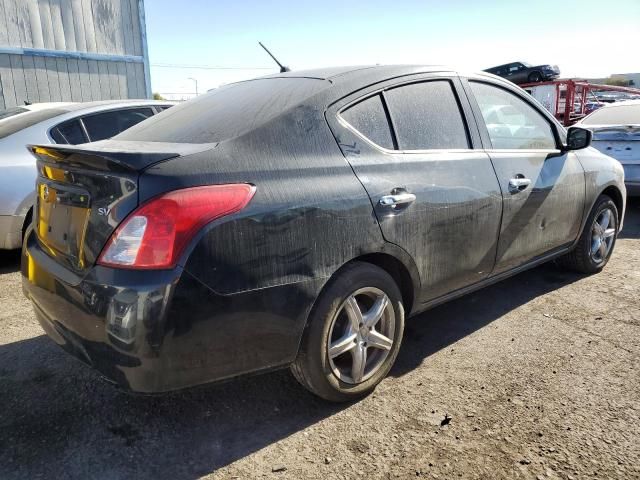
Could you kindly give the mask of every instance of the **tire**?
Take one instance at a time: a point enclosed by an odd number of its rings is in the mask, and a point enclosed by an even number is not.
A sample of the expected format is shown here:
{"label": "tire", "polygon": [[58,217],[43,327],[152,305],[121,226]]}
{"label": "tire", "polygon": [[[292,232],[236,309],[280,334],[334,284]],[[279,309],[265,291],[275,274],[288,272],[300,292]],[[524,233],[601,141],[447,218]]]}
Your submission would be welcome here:
{"label": "tire", "polygon": [[[582,273],[592,274],[601,271],[608,262],[614,249],[618,233],[619,220],[617,207],[610,197],[600,194],[585,224],[582,234],[573,250],[559,259],[559,264],[569,269]],[[600,233],[607,210],[609,212],[610,218],[603,232]],[[601,228],[596,227],[596,222]]]}
{"label": "tire", "polygon": [[542,80],[542,76],[540,72],[534,72],[529,75],[528,79],[530,83],[534,83],[541,82]]}
{"label": "tire", "polygon": [[376,266],[361,262],[354,262],[344,267],[324,288],[311,312],[298,355],[291,367],[293,375],[306,388],[323,399],[335,402],[351,401],[367,395],[385,378],[395,361],[400,347],[404,328],[404,312],[401,294],[396,283],[388,273]]}
{"label": "tire", "polygon": [[25,219],[23,223],[22,232],[22,241],[24,242],[25,237],[27,229],[28,229],[32,222],[33,214],[33,208],[34,207],[30,208],[25,217]]}

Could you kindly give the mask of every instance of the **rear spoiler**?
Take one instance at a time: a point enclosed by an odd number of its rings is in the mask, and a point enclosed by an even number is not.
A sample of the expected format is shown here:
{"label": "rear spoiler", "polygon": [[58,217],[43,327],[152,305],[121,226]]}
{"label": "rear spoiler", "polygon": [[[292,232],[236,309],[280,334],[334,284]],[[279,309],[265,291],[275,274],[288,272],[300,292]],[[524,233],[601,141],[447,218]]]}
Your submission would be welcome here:
{"label": "rear spoiler", "polygon": [[88,166],[95,169],[111,171],[118,170],[141,171],[156,163],[173,158],[202,152],[216,147],[218,143],[198,144],[128,141],[103,140],[98,142],[78,145],[27,145],[28,150],[37,158],[48,163],[62,163],[73,166],[84,167]]}

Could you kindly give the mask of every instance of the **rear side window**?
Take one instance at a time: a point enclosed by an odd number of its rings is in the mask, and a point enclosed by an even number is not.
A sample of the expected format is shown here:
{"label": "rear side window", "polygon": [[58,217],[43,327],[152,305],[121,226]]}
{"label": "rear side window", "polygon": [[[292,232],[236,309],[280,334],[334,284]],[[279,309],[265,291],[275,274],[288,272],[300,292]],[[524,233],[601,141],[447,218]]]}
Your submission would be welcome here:
{"label": "rear side window", "polygon": [[379,94],[368,98],[350,107],[341,113],[341,117],[355,129],[372,142],[382,147],[389,149],[394,149],[392,136],[386,113],[384,109],[380,95]]}
{"label": "rear side window", "polygon": [[556,149],[556,143],[554,132],[550,123],[543,115],[522,99],[511,93],[498,87],[478,82],[469,82],[484,119],[492,145],[493,149]]}
{"label": "rear side window", "polygon": [[466,149],[470,148],[469,140],[458,102],[450,82],[446,80],[439,80],[407,85],[390,89],[384,93],[395,129],[399,150],[448,149]]}
{"label": "rear side window", "polygon": [[119,110],[90,115],[82,118],[84,124],[91,142],[110,138],[137,124],[150,117],[154,114],[152,108],[132,108],[130,109]]}
{"label": "rear side window", "polygon": [[55,142],[59,144],[69,144],[74,145],[89,142],[85,135],[80,124],[79,120],[75,119],[61,124],[51,130],[50,133]]}

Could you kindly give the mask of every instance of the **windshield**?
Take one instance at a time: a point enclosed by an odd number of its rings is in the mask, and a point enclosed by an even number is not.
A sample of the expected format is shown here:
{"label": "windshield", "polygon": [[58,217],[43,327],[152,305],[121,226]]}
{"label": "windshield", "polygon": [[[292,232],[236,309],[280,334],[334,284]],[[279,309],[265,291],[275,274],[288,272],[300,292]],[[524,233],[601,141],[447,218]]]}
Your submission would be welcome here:
{"label": "windshield", "polygon": [[[62,114],[67,111],[53,108],[34,111],[18,112],[14,115],[18,113],[24,113],[16,117],[8,119],[5,121],[0,122],[0,139],[7,137],[19,131],[32,126],[40,122]],[[0,112],[4,113],[6,110]]]}
{"label": "windshield", "polygon": [[2,120],[19,114],[22,113],[28,112],[30,110],[20,107],[14,107],[12,108],[7,109],[3,110],[0,110],[0,120]]}
{"label": "windshield", "polygon": [[585,125],[619,125],[640,124],[640,104],[634,103],[635,104],[627,105],[621,104],[599,109],[583,119],[582,124]]}
{"label": "windshield", "polygon": [[185,143],[212,143],[236,137],[258,127],[330,85],[324,80],[305,78],[267,78],[227,85],[165,111],[137,125],[114,137],[115,140],[124,140]]}

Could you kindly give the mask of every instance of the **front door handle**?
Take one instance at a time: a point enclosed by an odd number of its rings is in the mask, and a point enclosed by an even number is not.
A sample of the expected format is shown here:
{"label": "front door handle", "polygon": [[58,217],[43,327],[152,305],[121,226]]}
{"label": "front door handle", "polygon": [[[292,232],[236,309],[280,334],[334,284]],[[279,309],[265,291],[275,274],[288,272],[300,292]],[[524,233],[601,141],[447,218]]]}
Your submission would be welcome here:
{"label": "front door handle", "polygon": [[509,189],[510,193],[516,193],[520,192],[524,190],[531,184],[531,180],[519,175],[514,178],[509,179]]}
{"label": "front door handle", "polygon": [[416,200],[416,196],[413,194],[404,192],[396,194],[387,195],[380,198],[379,203],[382,206],[394,208],[401,206],[407,205],[411,203]]}

